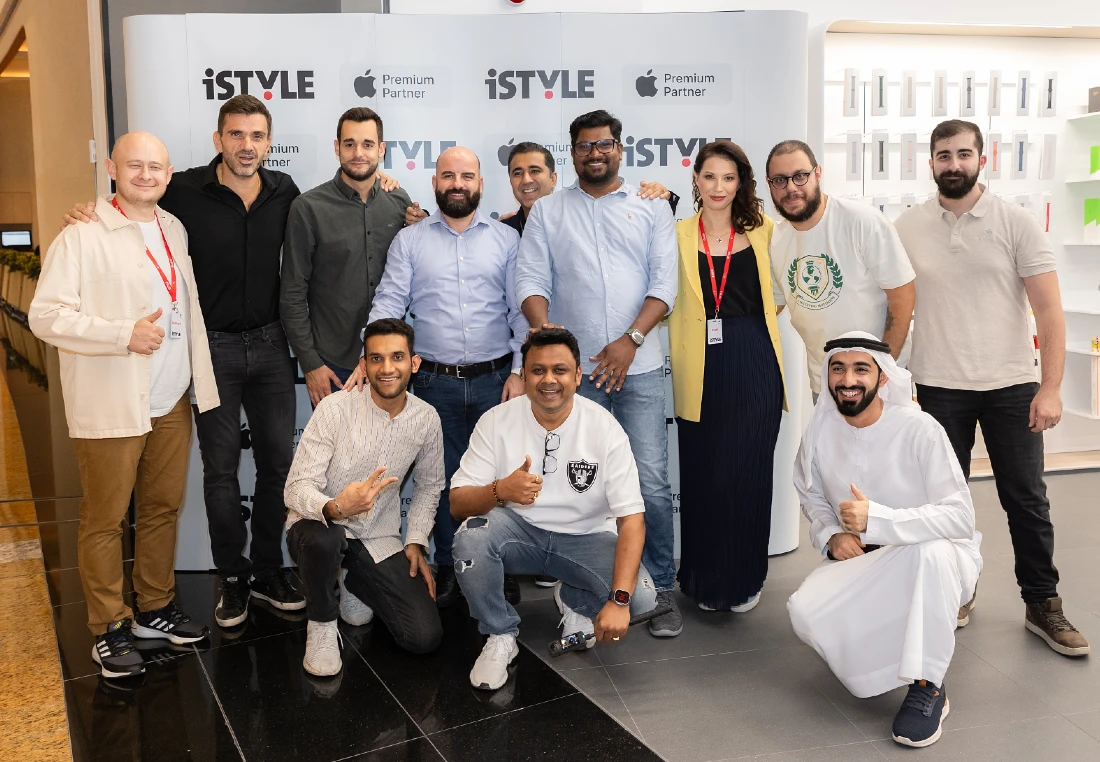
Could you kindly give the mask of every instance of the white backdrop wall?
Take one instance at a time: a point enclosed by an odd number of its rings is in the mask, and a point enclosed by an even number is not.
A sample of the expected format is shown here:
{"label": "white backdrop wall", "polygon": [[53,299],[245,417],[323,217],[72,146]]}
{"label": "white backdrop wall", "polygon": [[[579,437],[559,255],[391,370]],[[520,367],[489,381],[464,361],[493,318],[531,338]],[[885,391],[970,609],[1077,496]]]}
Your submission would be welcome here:
{"label": "white backdrop wall", "polygon": [[[147,130],[164,138],[177,168],[207,163],[213,155],[211,137],[221,102],[244,89],[266,100],[275,120],[269,166],[290,173],[303,191],[329,179],[338,167],[332,147],[337,116],[350,106],[369,105],[385,119],[386,167],[425,208],[434,208],[430,180],[437,156],[449,145],[468,145],[480,155],[486,180],[482,208],[494,214],[515,209],[501,157],[510,143],[533,139],[551,146],[563,185],[574,181],[568,154],[568,124],[580,113],[604,107],[623,119],[625,153],[622,172],[628,182],[659,180],[683,197],[679,217],[691,215],[690,163],[701,144],[716,138],[731,138],[744,147],[757,170],[776,141],[806,134],[807,16],[783,11],[732,14],[522,14],[486,17],[347,14],[256,16],[205,15],[130,17],[124,23],[129,130]],[[772,553],[792,550],[798,543],[798,506],[790,480],[804,394],[793,393],[791,414],[785,413],[775,460]],[[195,443],[176,562],[180,569],[208,569],[211,562],[201,486],[201,464]],[[805,373],[803,346],[783,316],[784,365],[793,390],[801,390]],[[255,477],[245,422],[242,417],[242,505],[248,507]],[[675,425],[670,426],[670,464],[675,508],[680,510]],[[226,46],[223,37],[238,22],[254,31],[253,41]],[[593,30],[610,30],[629,45],[594,45]],[[298,435],[311,412],[303,386],[299,389]],[[695,78],[689,95],[664,86],[677,77]],[[658,93],[651,96],[644,77],[657,76]],[[668,418],[672,418],[671,386],[667,387]],[[767,195],[762,179],[757,192]]]}

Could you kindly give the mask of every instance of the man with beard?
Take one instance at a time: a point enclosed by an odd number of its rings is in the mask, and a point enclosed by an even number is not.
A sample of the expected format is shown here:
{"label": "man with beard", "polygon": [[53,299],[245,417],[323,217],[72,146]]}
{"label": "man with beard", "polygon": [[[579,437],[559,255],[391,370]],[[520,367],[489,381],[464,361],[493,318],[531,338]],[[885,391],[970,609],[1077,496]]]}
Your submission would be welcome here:
{"label": "man with beard", "polygon": [[893,723],[893,739],[902,745],[922,747],[936,742],[950,707],[943,681],[953,654],[957,609],[973,594],[982,566],[972,498],[944,429],[912,400],[910,374],[896,365],[888,346],[869,333],[853,331],[827,343],[821,381],[829,393],[821,395],[795,459],[795,483],[814,547],[828,556],[789,599],[788,608],[796,634],[819,653],[846,688],[858,698],[876,696],[907,684],[909,690]]}
{"label": "man with beard", "polygon": [[566,329],[548,328],[533,334],[522,347],[525,394],[493,409],[480,419],[451,487],[454,517],[465,520],[453,543],[457,572],[474,618],[488,638],[469,676],[474,688],[496,691],[508,680],[508,666],[520,652],[516,642],[520,617],[500,592],[503,573],[551,575],[560,580],[553,596],[562,616],[563,637],[583,632],[590,648],[598,641],[619,640],[626,632],[631,615],[652,611],[657,601],[652,579],[640,562],[645,539],[644,505],[627,435],[613,417],[600,406],[575,394],[583,376],[577,339]]}
{"label": "man with beard", "polygon": [[[239,625],[247,619],[250,595],[285,611],[305,608],[305,599],[292,587],[288,570],[282,568],[282,535],[287,511],[281,496],[293,455],[296,402],[294,364],[279,317],[280,259],[289,208],[300,192],[290,175],[261,166],[272,142],[271,115],[260,99],[250,95],[237,95],[221,105],[213,143],[218,153],[208,165],[175,173],[159,206],[177,217],[186,229],[221,405],[205,412],[194,409],[203,468],[203,485],[213,560],[223,582],[214,617],[223,628]],[[250,528],[242,511],[238,474],[241,452],[241,406],[248,418],[256,469],[255,491],[251,511],[251,541],[248,558],[244,554]],[[87,205],[70,209],[66,223],[89,222],[98,218]]]}
{"label": "man with beard", "polygon": [[[439,416],[431,406],[407,393],[407,386],[420,361],[414,350],[414,329],[401,320],[385,319],[370,323],[364,331],[365,353],[359,364],[369,385],[369,393],[338,391],[322,399],[302,434],[284,492],[288,508],[287,541],[306,590],[308,622],[304,670],[316,676],[336,675],[342,666],[337,617],[354,626],[366,625],[376,611],[400,648],[419,654],[434,650],[442,640],[442,627],[434,601],[435,586],[426,557],[440,491],[444,485],[443,440]],[[403,542],[401,538],[400,480],[411,469],[414,490]]]}
{"label": "man with beard", "polygon": [[[491,407],[525,392],[519,374],[521,366],[520,349],[529,327],[517,303],[514,284],[519,236],[511,229],[479,211],[483,185],[478,157],[466,147],[451,147],[440,155],[433,180],[438,210],[426,220],[402,230],[394,239],[370,315],[370,321],[414,315],[422,361],[413,380],[414,394],[437,409],[442,423],[446,479],[456,472],[477,420]],[[455,603],[460,592],[455,578],[452,545],[456,524],[451,517],[448,495],[441,497],[435,521],[436,602],[441,608]],[[519,601],[519,585],[513,580],[507,581],[509,599]],[[345,389],[359,382],[360,375],[353,375]]]}
{"label": "man with beard", "polygon": [[637,465],[645,508],[646,540],[643,562],[654,578],[660,606],[669,605],[671,611],[649,621],[651,635],[674,638],[684,627],[674,596],[675,581],[673,511],[667,464],[664,357],[657,335],[646,337],[673,308],[677,290],[678,247],[672,215],[667,205],[644,200],[618,174],[622,156],[621,121],[601,109],[577,117],[569,126],[577,184],[536,201],[526,223],[516,274],[516,292],[529,323],[539,329],[555,324],[569,326],[580,343],[584,376],[577,392],[612,412],[628,436]]}
{"label": "man with beard", "polygon": [[410,198],[404,190],[383,193],[377,170],[386,150],[382,120],[372,109],[356,106],[339,118],[334,148],[341,165],[333,179],[301,195],[291,207],[285,237],[280,307],[283,326],[306,379],[309,396],[313,405],[346,383],[363,350],[356,331],[366,324],[376,289],[384,272],[388,248],[402,227]]}
{"label": "man with beard", "polygon": [[[980,423],[1002,506],[1006,512],[1015,556],[1015,573],[1025,607],[1025,627],[1042,638],[1055,651],[1068,657],[1089,654],[1088,640],[1066,619],[1057,590],[1059,575],[1053,561],[1054,535],[1044,479],[1044,431],[1057,426],[1063,410],[1060,391],[1065,357],[1065,327],[1053,249],[1038,223],[1028,211],[999,199],[976,181],[985,163],[982,135],[976,124],[952,119],[938,125],[931,135],[931,165],[939,195],[903,214],[895,223],[917,273],[917,303],[911,364],[921,406],[945,427],[964,474],[968,477],[976,425]],[[1041,382],[1036,377],[1036,365],[1028,314],[1029,304],[1035,319],[1041,355]],[[959,611],[959,622],[967,622],[972,601]]]}
{"label": "man with beard", "polygon": [[905,251],[888,219],[870,205],[821,193],[820,183],[822,171],[809,147],[803,141],[789,140],[777,144],[770,152],[765,170],[775,209],[784,218],[776,224],[770,248],[775,302],[781,311],[784,305],[791,310],[791,321],[807,348],[809,381],[815,402],[821,391],[819,384],[824,342],[849,330],[862,330],[882,337],[896,360],[907,342],[914,302],[914,274]]}

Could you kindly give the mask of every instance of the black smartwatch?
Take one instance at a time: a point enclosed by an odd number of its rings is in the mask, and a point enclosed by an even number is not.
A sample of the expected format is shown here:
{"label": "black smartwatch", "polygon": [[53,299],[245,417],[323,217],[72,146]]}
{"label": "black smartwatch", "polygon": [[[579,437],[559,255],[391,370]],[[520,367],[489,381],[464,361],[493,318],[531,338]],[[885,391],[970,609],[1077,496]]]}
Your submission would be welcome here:
{"label": "black smartwatch", "polygon": [[620,606],[629,606],[631,599],[631,594],[624,590],[619,589],[617,590],[613,590],[609,593],[608,600]]}

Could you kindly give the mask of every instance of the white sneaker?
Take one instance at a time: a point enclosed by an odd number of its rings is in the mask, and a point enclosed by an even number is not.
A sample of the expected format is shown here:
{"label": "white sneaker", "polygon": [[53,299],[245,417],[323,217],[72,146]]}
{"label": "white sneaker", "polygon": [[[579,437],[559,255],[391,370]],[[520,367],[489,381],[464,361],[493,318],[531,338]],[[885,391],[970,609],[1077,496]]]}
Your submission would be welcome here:
{"label": "white sneaker", "polygon": [[497,690],[507,682],[508,676],[507,667],[518,656],[519,651],[515,635],[509,634],[502,635],[490,635],[472,669],[470,675],[470,680],[473,687],[484,690]]}
{"label": "white sneaker", "polygon": [[361,626],[370,623],[373,618],[373,609],[347,590],[344,580],[348,571],[344,569],[339,576],[340,601],[339,608],[340,617],[349,624],[355,626]]}
{"label": "white sneaker", "polygon": [[337,674],[342,668],[341,652],[342,638],[338,629],[337,621],[325,622],[320,622],[309,620],[307,624],[307,635],[306,650],[303,662],[304,669],[312,675],[324,677]]}
{"label": "white sneaker", "polygon": [[735,613],[745,613],[756,607],[760,601],[762,591],[760,591],[745,603],[738,606],[732,606],[729,610]]}
{"label": "white sneaker", "polygon": [[562,615],[561,625],[563,638],[581,632],[592,637],[586,638],[586,648],[593,648],[596,643],[594,625],[591,619],[580,614],[570,608],[561,600],[560,593],[562,584],[559,580],[554,587],[554,599],[559,611]]}

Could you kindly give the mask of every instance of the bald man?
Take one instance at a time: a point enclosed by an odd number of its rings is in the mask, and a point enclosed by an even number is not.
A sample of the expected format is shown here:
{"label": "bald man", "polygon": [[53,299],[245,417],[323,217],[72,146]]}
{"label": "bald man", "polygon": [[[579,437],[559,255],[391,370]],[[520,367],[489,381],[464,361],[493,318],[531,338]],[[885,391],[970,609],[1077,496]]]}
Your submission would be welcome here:
{"label": "bald man", "polygon": [[[448,496],[449,480],[457,470],[479,417],[498,403],[523,394],[520,348],[529,328],[515,298],[514,282],[519,236],[514,230],[478,211],[483,185],[478,157],[467,147],[452,147],[439,156],[433,182],[438,210],[424,221],[400,231],[389,250],[385,271],[374,297],[369,323],[384,318],[403,318],[408,311],[415,316],[417,352],[423,360],[411,384],[416,395],[436,408],[442,423],[447,484],[438,505],[435,525],[436,601],[441,608],[453,604],[459,595],[451,549],[456,525],[451,516]],[[505,580],[509,600],[519,601],[519,587],[511,580]],[[345,388],[362,383],[357,371]]]}
{"label": "bald man", "polygon": [[[220,405],[184,227],[177,218],[157,207],[173,174],[166,147],[153,135],[137,132],[121,136],[105,165],[118,190],[113,198],[98,198],[94,223],[66,227],[49,247],[29,314],[30,329],[40,338],[58,347],[66,416],[80,471],[83,492],[78,537],[78,567],[87,603],[88,623],[95,640],[91,653],[105,678],[122,678],[142,673],[145,666],[132,638],[166,639],[178,645],[201,641],[209,631],[182,611],[174,600],[174,565],[177,520],[184,493],[192,425],[191,400],[204,412]],[[122,524],[133,492],[136,505],[135,555],[132,574],[138,612],[134,613],[123,598]]]}

